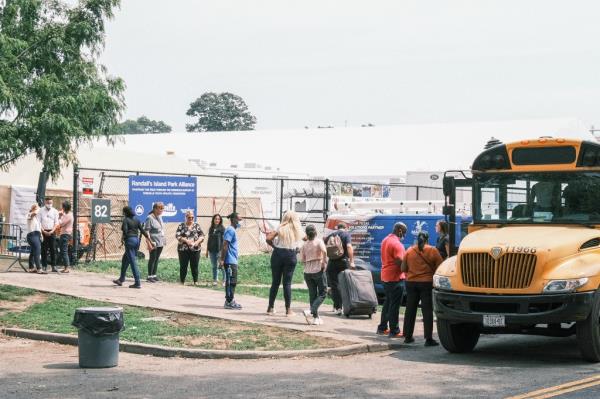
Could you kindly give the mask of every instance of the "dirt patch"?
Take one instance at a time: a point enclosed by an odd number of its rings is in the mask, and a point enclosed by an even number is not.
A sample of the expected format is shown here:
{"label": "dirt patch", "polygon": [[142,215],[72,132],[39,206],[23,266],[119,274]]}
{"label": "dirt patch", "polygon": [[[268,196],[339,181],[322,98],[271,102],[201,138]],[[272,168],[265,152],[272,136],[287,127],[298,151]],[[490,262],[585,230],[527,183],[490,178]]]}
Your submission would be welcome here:
{"label": "dirt patch", "polygon": [[0,301],[0,316],[10,312],[18,312],[23,311],[35,304],[42,303],[48,299],[48,295],[44,293],[39,293],[22,298],[24,299],[18,302],[14,301]]}

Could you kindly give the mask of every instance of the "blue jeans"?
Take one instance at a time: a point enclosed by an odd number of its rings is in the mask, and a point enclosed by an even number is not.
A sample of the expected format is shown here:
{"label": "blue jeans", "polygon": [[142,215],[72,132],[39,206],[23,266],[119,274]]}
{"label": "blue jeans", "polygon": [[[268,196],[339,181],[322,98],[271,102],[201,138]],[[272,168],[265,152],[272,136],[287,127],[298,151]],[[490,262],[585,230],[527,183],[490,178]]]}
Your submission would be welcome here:
{"label": "blue jeans", "polygon": [[30,247],[30,253],[28,262],[29,266],[29,269],[33,269],[35,264],[35,268],[39,270],[41,269],[41,234],[38,230],[34,232],[29,232],[26,237],[28,243]]}
{"label": "blue jeans", "polygon": [[140,274],[139,269],[137,263],[137,253],[139,246],[139,237],[127,237],[125,244],[125,252],[122,258],[121,273],[119,281],[123,282],[125,281],[127,269],[130,264],[131,266],[134,279],[136,285],[140,285]]}
{"label": "blue jeans", "polygon": [[60,248],[63,264],[63,266],[67,267],[70,266],[70,262],[68,250],[69,245],[69,241],[73,238],[70,234],[61,234],[60,237]]}
{"label": "blue jeans", "polygon": [[[209,250],[209,256],[212,267],[213,281],[218,281],[218,264],[220,253],[218,252],[210,252]],[[222,280],[225,281],[225,270],[222,270]]]}
{"label": "blue jeans", "polygon": [[238,266],[237,264],[225,264],[225,280],[226,284],[225,289],[226,302],[234,302],[235,289],[237,284]]}
{"label": "blue jeans", "polygon": [[316,273],[304,273],[304,278],[308,288],[309,292],[309,299],[311,310],[313,317],[318,317],[318,310],[321,305],[326,298],[327,292],[325,273],[323,271]]}
{"label": "blue jeans", "polygon": [[384,282],[385,300],[381,314],[381,320],[378,327],[379,331],[384,331],[389,327],[390,333],[399,333],[399,312],[404,294],[405,290],[405,281],[402,280],[397,282]]}

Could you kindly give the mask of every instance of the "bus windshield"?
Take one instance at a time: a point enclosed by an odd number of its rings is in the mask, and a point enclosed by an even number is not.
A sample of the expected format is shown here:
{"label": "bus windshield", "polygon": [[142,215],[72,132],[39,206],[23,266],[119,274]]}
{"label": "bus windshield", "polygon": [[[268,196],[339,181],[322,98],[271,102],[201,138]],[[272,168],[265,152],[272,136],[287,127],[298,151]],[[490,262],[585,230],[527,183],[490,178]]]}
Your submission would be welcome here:
{"label": "bus windshield", "polygon": [[474,177],[474,223],[557,224],[600,224],[600,172],[572,172],[498,173],[479,174]]}

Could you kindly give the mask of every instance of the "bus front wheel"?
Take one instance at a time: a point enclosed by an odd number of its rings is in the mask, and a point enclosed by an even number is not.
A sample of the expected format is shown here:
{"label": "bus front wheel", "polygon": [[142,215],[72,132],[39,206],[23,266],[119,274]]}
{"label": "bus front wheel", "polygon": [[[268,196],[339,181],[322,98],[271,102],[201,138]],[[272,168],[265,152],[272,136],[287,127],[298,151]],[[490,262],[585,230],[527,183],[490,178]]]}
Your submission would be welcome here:
{"label": "bus front wheel", "polygon": [[440,341],[443,347],[448,351],[452,353],[464,353],[471,352],[477,344],[480,334],[479,325],[465,323],[459,324],[453,324],[447,320],[439,319],[437,321],[437,330]]}
{"label": "bus front wheel", "polygon": [[576,334],[578,346],[582,356],[586,360],[592,362],[600,362],[600,291],[596,291],[594,296],[592,308],[590,313],[586,319],[576,323]]}

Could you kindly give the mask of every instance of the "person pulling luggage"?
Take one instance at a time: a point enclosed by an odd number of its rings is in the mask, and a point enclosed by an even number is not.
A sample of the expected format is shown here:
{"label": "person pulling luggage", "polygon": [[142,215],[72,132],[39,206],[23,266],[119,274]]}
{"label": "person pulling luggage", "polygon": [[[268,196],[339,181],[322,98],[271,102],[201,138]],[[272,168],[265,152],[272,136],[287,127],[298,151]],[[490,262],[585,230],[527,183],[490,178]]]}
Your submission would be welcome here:
{"label": "person pulling luggage", "polygon": [[382,310],[380,323],[377,329],[377,335],[383,335],[388,334],[390,338],[398,338],[402,337],[399,327],[399,312],[404,294],[406,274],[402,272],[401,268],[405,253],[404,245],[401,243],[407,232],[407,226],[401,222],[396,222],[392,232],[381,242],[381,260],[382,264],[381,273],[381,280],[384,286],[385,298],[384,304]]}
{"label": "person pulling luggage", "polygon": [[342,315],[342,299],[338,284],[338,277],[341,272],[349,268],[355,269],[353,248],[351,242],[351,235],[346,231],[347,227],[345,223],[342,222],[337,225],[337,230],[327,236],[325,240],[327,255],[329,259],[327,269],[326,268],[328,282],[331,289],[331,295],[333,302],[333,311],[338,315]]}

